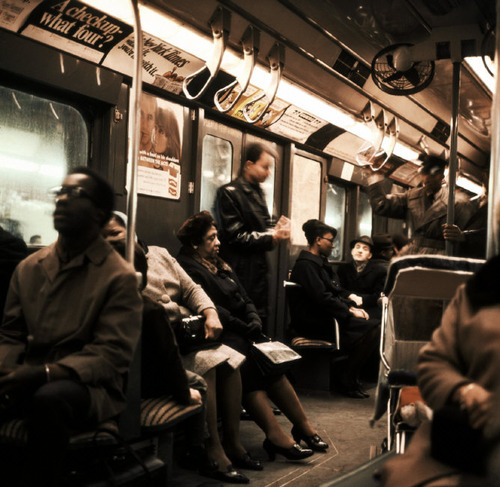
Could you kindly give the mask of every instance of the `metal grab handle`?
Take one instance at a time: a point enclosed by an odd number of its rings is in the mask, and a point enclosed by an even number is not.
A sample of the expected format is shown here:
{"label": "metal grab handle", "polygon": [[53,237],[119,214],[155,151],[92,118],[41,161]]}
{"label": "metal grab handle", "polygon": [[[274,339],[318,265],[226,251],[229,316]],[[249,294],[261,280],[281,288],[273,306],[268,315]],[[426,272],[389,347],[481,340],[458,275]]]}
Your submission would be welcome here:
{"label": "metal grab handle", "polygon": [[364,122],[371,125],[377,132],[376,141],[373,143],[369,140],[364,142],[356,154],[356,161],[361,166],[371,166],[373,170],[373,162],[379,158],[382,154],[382,146],[387,128],[387,124],[385,110],[382,109],[377,117],[375,117],[375,111],[371,101],[368,101],[361,113]]}
{"label": "metal grab handle", "polygon": [[380,154],[387,129],[387,119],[386,114],[384,109],[382,109],[378,116],[374,119],[375,126],[377,130],[377,135],[376,140],[374,144],[374,150],[369,162],[372,164],[376,156]]}
{"label": "metal grab handle", "polygon": [[387,359],[385,347],[385,336],[387,328],[388,312],[388,297],[382,294],[382,308],[381,331],[379,347],[379,352],[380,358],[386,370],[386,374],[390,370],[390,366]]}
{"label": "metal grab handle", "polygon": [[[185,95],[189,100],[193,100],[197,99],[203,95],[218,73],[226,47],[230,29],[230,23],[231,17],[229,11],[219,6],[215,11],[209,22],[212,32],[214,47],[210,60],[201,68],[197,71],[189,75],[184,79],[183,86],[183,91]],[[197,94],[191,94],[188,89],[188,85],[198,76],[207,69],[209,73],[209,77]]]}
{"label": "metal grab handle", "polygon": [[[259,50],[260,38],[260,31],[249,25],[245,31],[240,41],[242,45],[244,58],[243,63],[243,70],[234,81],[217,91],[214,96],[214,104],[220,112],[225,113],[231,110],[236,104],[248,87],[255,65]],[[240,90],[231,102],[224,106],[222,104],[238,84],[240,88]]]}
{"label": "metal grab handle", "polygon": [[[260,95],[245,105],[243,109],[243,113],[245,120],[249,123],[254,124],[261,120],[267,110],[274,100],[280,82],[285,60],[285,55],[284,46],[276,42],[271,49],[266,59],[268,60],[271,74],[271,81],[265,91]],[[267,97],[267,104],[259,111],[255,117],[251,116],[252,107],[260,100],[265,97]]]}
{"label": "metal grab handle", "polygon": [[381,169],[386,163],[392,155],[399,135],[399,125],[398,120],[395,116],[391,121],[387,127],[387,131],[389,132],[389,146],[387,151],[386,156],[381,164],[376,166],[373,163],[371,169],[375,172]]}

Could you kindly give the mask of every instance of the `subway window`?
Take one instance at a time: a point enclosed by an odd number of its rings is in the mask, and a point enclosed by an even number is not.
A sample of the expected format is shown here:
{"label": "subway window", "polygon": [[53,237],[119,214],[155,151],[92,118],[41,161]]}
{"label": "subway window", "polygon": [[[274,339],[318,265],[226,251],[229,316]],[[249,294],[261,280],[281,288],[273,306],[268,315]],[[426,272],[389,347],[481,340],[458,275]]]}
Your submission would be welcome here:
{"label": "subway window", "polygon": [[212,212],[217,189],[221,186],[231,181],[233,153],[232,143],[227,140],[211,135],[206,135],[203,140],[201,175],[201,194],[200,209]]}
{"label": "subway window", "polygon": [[303,246],[307,245],[307,241],[301,226],[308,220],[312,218],[319,218],[321,198],[321,164],[317,161],[296,154],[293,160],[290,210],[290,218],[292,223],[291,236],[291,241],[293,245],[298,245]]}
{"label": "subway window", "polygon": [[88,164],[88,131],[82,115],[74,108],[70,106],[16,90],[0,86],[0,226],[5,230],[25,240],[27,244],[46,245],[57,239],[57,233],[53,228],[52,214],[54,209],[54,201],[48,190],[60,184],[69,168]]}
{"label": "subway window", "polygon": [[276,159],[270,169],[270,174],[268,178],[261,184],[262,190],[263,188],[265,198],[269,213],[273,219],[273,223],[277,223],[274,220],[276,213],[274,210],[274,199],[275,177],[275,171]]}
{"label": "subway window", "polygon": [[372,231],[372,209],[370,203],[368,194],[363,191],[359,191],[358,210],[357,231],[356,236],[371,235]]}
{"label": "subway window", "polygon": [[337,230],[337,235],[334,242],[334,248],[330,256],[331,260],[342,260],[342,251],[344,243],[345,227],[346,197],[346,189],[343,187],[333,182],[329,182],[327,186],[327,190],[325,216],[325,223],[333,227]]}

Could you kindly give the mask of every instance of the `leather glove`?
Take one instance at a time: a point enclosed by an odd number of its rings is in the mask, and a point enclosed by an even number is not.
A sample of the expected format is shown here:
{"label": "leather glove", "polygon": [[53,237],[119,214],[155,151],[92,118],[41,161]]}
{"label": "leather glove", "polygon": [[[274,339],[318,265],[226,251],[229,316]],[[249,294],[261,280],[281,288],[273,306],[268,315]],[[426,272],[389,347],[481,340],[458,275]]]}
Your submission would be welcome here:
{"label": "leather glove", "polygon": [[248,323],[246,336],[251,339],[255,339],[256,338],[261,334],[262,330],[262,323],[259,318],[258,320],[254,319],[249,324]]}

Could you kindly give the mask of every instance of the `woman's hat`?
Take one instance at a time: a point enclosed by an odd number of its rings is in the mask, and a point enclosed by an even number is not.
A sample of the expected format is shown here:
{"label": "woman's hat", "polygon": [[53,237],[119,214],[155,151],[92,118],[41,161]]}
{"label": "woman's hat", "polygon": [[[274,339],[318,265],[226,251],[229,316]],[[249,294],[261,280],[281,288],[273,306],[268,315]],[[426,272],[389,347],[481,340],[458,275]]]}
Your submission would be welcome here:
{"label": "woman's hat", "polygon": [[177,237],[183,245],[200,244],[204,236],[215,222],[211,214],[207,211],[203,211],[196,214],[186,220],[179,229],[177,233]]}
{"label": "woman's hat", "polygon": [[373,240],[374,248],[378,251],[384,250],[387,249],[393,249],[394,245],[393,240],[390,234],[374,234],[373,236]]}
{"label": "woman's hat", "polygon": [[365,235],[351,241],[350,244],[350,248],[353,249],[356,243],[361,243],[365,244],[369,246],[371,251],[373,251],[374,244],[372,240],[369,236]]}

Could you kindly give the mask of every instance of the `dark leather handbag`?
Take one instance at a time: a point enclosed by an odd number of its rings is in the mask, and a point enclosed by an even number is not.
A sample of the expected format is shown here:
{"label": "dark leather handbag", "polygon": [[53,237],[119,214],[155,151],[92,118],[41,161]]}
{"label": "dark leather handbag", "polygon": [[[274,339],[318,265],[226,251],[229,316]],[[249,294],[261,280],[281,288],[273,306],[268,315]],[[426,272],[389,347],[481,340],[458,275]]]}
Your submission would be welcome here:
{"label": "dark leather handbag", "polygon": [[250,352],[251,355],[254,360],[257,367],[264,376],[273,375],[281,375],[286,373],[296,361],[303,357],[286,345],[278,341],[273,341],[269,338],[265,336],[266,340],[258,343],[253,343]]}
{"label": "dark leather handbag", "polygon": [[202,344],[205,340],[205,317],[201,315],[192,315],[182,319],[175,328],[177,341],[181,348]]}

